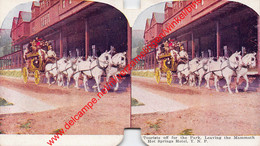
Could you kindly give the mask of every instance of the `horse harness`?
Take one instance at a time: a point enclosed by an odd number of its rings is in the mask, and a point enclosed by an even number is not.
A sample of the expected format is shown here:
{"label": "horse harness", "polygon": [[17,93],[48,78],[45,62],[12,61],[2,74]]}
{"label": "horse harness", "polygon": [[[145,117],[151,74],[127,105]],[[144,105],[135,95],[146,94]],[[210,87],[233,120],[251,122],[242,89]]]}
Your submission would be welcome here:
{"label": "horse harness", "polygon": [[[230,66],[230,60],[228,59],[229,60],[225,60],[227,61],[227,65],[224,67],[218,70],[213,70],[206,73],[205,75],[211,72],[215,75],[216,75],[215,72],[220,71],[221,71],[222,76],[223,76],[223,72],[222,71],[226,68],[228,67],[229,68],[233,71],[236,73],[234,74],[238,74],[236,72],[238,67],[234,68]],[[221,62],[221,66],[220,64],[221,67],[224,62]]]}
{"label": "horse harness", "polygon": [[[45,71],[45,72],[49,72],[53,70],[54,69],[58,69],[57,60],[55,60],[56,67],[55,65],[55,67],[50,69],[50,70]],[[54,64],[53,62],[52,67]]]}
{"label": "horse harness", "polygon": [[[93,76],[92,71],[95,67],[97,67],[104,71],[106,74],[106,70],[108,66],[104,67],[100,66],[100,62],[98,58],[96,60],[97,63],[98,64],[93,67],[89,69],[84,70],[80,70],[74,73],[75,74],[79,72],[80,72],[85,75],[88,75],[83,72],[87,71],[90,71],[91,75],[92,76]],[[95,61],[90,62],[92,63]],[[90,65],[91,67],[91,64]]]}

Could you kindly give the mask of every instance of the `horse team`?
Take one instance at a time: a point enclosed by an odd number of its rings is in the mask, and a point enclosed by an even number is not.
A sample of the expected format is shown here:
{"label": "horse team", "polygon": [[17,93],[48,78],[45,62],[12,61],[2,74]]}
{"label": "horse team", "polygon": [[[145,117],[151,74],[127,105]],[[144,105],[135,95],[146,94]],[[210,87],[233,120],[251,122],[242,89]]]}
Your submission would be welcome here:
{"label": "horse team", "polygon": [[179,79],[179,84],[181,85],[184,83],[182,82],[183,78],[185,78],[187,83],[191,86],[195,86],[197,81],[200,88],[203,77],[206,81],[206,86],[209,90],[210,88],[210,80],[212,76],[214,79],[214,84],[216,91],[219,91],[219,79],[224,78],[226,82],[226,86],[223,87],[229,88],[228,89],[229,93],[232,93],[230,86],[232,80],[232,76],[236,76],[236,83],[235,92],[238,93],[238,85],[240,77],[243,77],[246,81],[246,85],[243,91],[247,91],[249,86],[249,81],[247,75],[249,67],[250,68],[255,68],[256,66],[256,53],[251,53],[247,54],[242,57],[240,53],[242,52],[236,52],[233,54],[228,58],[224,57],[219,57],[216,61],[214,57],[206,58],[195,58],[188,62],[184,64],[179,64],[177,68],[177,75]]}
{"label": "horse team", "polygon": [[[67,84],[66,86],[69,87],[70,82],[72,78],[75,80],[75,86],[78,90],[79,88],[79,81],[80,77],[83,77],[83,82],[85,91],[89,91],[88,82],[89,78],[94,78],[94,79],[96,83],[95,87],[97,88],[98,92],[101,92],[100,88],[101,78],[102,75],[106,75],[106,81],[108,82],[110,77],[113,76],[116,80],[118,74],[120,70],[126,66],[126,52],[118,53],[117,53],[113,55],[112,51],[106,51],[98,57],[89,56],[84,62],[83,57],[72,58],[68,58],[64,57],[52,63],[47,64],[45,67],[45,75],[47,79],[47,83],[50,85],[56,82],[58,83],[58,86],[65,86],[65,83],[64,79],[66,78],[67,80]],[[117,91],[119,86],[117,81],[115,89],[113,90]],[[54,80],[51,84],[50,80],[53,76]]]}

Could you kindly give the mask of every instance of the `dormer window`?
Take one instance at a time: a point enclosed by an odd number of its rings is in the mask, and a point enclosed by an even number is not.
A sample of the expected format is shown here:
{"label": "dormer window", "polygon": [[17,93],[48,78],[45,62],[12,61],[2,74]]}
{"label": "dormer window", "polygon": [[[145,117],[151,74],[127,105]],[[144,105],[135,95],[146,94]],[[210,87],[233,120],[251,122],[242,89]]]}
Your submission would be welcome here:
{"label": "dormer window", "polygon": [[176,11],[177,5],[175,2],[173,6],[174,11]]}
{"label": "dormer window", "polygon": [[63,0],[62,1],[62,8],[65,8],[65,2],[67,1]]}
{"label": "dormer window", "polygon": [[50,3],[50,1],[48,0],[46,2],[46,6],[49,7]]}

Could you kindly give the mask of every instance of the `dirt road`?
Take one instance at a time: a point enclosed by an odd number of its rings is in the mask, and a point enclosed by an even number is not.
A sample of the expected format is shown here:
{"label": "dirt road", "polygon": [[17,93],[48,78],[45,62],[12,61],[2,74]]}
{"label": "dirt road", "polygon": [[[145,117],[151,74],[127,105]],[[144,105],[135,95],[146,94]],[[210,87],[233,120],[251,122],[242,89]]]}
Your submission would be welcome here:
{"label": "dirt road", "polygon": [[[35,98],[53,106],[58,107],[57,109],[49,111],[34,113],[10,114],[0,116],[0,132],[8,134],[49,134],[60,128],[64,128],[64,123],[69,121],[71,116],[73,116],[92,98],[97,96],[97,92],[86,92],[82,89],[78,90],[71,85],[69,89],[57,86],[57,85],[48,86],[47,84],[42,84],[36,85],[31,81],[25,84],[21,79],[13,79],[1,77],[0,80],[0,86],[6,87]],[[123,134],[124,127],[130,127],[130,78],[126,78],[120,85],[119,91],[115,92],[111,92],[105,95],[94,105],[93,109],[89,111],[74,124],[65,134],[107,134],[111,135],[116,134]]]}
{"label": "dirt road", "polygon": [[[190,129],[196,135],[260,135],[260,129],[259,124],[260,122],[260,98],[259,81],[255,79],[250,81],[250,85],[255,87],[250,89],[251,91],[231,95],[227,92],[217,92],[213,89],[209,90],[204,87],[198,88],[197,87],[181,86],[177,84],[167,85],[166,81],[157,84],[153,78],[132,77],[132,85],[139,87],[139,90],[145,90],[150,92],[179,102],[190,107],[187,109],[174,112],[164,113],[137,114],[132,116],[132,127],[140,127],[143,134],[152,134],[175,135],[180,134],[183,130]],[[231,88],[235,88],[233,84]],[[159,98],[157,102],[161,102]]]}

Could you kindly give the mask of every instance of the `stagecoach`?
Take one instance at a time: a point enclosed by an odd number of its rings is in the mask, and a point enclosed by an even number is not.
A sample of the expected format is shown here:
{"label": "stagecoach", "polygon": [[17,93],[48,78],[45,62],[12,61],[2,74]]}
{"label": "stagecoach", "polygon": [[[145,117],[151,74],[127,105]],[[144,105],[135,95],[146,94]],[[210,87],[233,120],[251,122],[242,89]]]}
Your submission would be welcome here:
{"label": "stagecoach", "polygon": [[[181,42],[176,42],[169,46],[169,47],[164,45],[163,46],[159,46],[156,51],[156,59],[160,66],[155,69],[155,78],[158,85],[162,76],[166,77],[167,82],[170,86],[171,84],[174,72],[175,73],[177,71],[177,67],[180,62],[186,63],[188,60],[188,58],[185,51],[185,55],[180,56],[179,52],[177,51],[184,51],[184,49]],[[168,47],[168,49],[166,48]]]}
{"label": "stagecoach", "polygon": [[25,58],[26,65],[25,68],[24,66],[22,70],[23,80],[26,84],[28,80],[29,75],[30,76],[34,76],[34,80],[35,84],[37,84],[38,85],[40,81],[40,72],[44,72],[45,64],[45,62],[40,58],[42,57],[40,57],[38,52],[31,52],[27,54],[26,53]]}
{"label": "stagecoach", "polygon": [[[47,43],[45,45],[41,45],[45,42],[43,40],[40,44],[40,40],[38,44],[37,44],[33,41],[31,46],[28,46],[24,52],[24,56],[23,56],[25,61],[25,65],[22,69],[22,74],[23,80],[26,84],[28,81],[28,77],[33,75],[35,84],[38,85],[40,81],[41,72],[42,73],[44,73],[46,64],[55,61],[56,55],[54,51],[52,51],[51,43],[50,45],[47,40],[45,43]],[[34,44],[37,45],[37,48],[33,46]],[[28,49],[29,47],[34,48],[32,49]],[[35,39],[38,40],[38,38]],[[47,50],[47,54],[46,52]]]}

